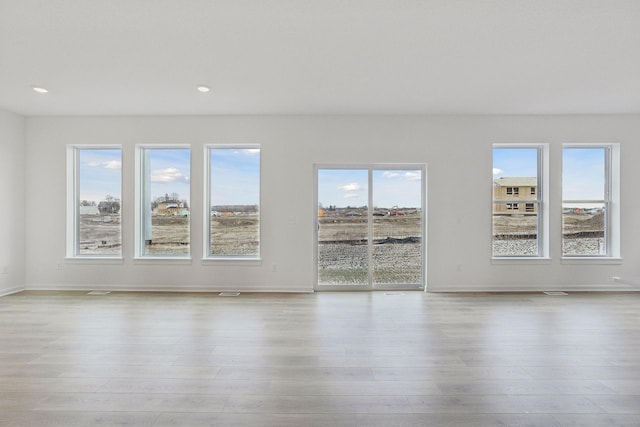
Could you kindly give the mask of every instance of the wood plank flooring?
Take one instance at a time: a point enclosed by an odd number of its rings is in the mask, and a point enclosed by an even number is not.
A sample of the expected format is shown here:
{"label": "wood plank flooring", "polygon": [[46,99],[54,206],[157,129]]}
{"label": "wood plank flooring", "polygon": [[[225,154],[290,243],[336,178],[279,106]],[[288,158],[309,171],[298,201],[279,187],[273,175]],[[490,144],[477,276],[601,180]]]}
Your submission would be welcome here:
{"label": "wood plank flooring", "polygon": [[510,425],[547,426],[640,426],[640,293],[573,293],[566,296],[549,296],[542,294],[426,294],[421,292],[383,293],[243,294],[237,297],[221,297],[216,294],[122,293],[94,296],[76,292],[25,292],[0,298],[0,426],[351,426],[487,426]]}

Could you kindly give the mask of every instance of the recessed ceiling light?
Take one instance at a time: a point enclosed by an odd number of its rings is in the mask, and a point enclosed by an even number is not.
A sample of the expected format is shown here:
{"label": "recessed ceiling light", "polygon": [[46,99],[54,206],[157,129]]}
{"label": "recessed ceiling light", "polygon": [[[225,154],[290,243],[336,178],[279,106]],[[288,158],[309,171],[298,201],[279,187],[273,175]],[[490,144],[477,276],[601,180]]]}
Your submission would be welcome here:
{"label": "recessed ceiling light", "polygon": [[32,89],[37,92],[40,93],[44,94],[50,92],[45,88],[38,86],[33,86]]}
{"label": "recessed ceiling light", "polygon": [[210,91],[210,88],[208,86],[204,85],[198,85],[197,88],[197,90],[203,93],[206,93]]}

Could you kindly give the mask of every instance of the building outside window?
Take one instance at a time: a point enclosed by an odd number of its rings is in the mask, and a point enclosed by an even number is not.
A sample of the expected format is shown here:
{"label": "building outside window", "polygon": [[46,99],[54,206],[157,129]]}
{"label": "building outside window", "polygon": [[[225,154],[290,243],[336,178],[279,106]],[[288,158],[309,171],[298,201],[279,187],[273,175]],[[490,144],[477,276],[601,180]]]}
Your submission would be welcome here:
{"label": "building outside window", "polygon": [[121,190],[122,186],[121,169],[122,149],[118,146],[96,146],[92,147],[70,146],[68,150],[68,188],[67,257],[122,257],[121,212]]}
{"label": "building outside window", "polygon": [[137,175],[136,196],[137,200],[136,219],[136,257],[165,257],[188,258],[190,254],[190,149],[186,146],[138,146],[136,151],[137,163]]}
{"label": "building outside window", "polygon": [[540,188],[543,183],[543,164],[546,158],[546,145],[536,145],[496,144],[493,148],[493,177],[492,252],[494,257],[541,257],[546,256],[548,248],[546,236],[547,230],[543,215],[543,193]]}

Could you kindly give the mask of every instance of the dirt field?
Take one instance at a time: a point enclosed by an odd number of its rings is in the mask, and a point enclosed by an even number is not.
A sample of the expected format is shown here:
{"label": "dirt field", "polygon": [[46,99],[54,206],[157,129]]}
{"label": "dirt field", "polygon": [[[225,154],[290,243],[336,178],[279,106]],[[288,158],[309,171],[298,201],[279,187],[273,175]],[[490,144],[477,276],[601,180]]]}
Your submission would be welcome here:
{"label": "dirt field", "polygon": [[[356,241],[366,239],[368,231],[367,216],[342,217],[325,217],[319,218],[319,229],[318,238],[320,243]],[[410,216],[391,216],[373,217],[373,226],[374,240],[385,239],[388,237],[396,238],[421,237],[421,218],[417,215]]]}
{"label": "dirt field", "polygon": [[[563,214],[563,226],[562,251],[563,255],[602,255],[606,251],[604,240],[604,216],[602,212],[595,214]],[[537,229],[536,216],[493,216],[493,254],[498,256],[505,255],[534,255],[538,253],[536,237]]]}
{"label": "dirt field", "polygon": [[[506,239],[529,238],[537,233],[537,218],[535,215],[525,216],[511,216],[507,215],[501,216],[493,216],[493,234],[496,239]],[[595,215],[583,214],[563,214],[563,234],[565,238],[603,237],[604,231],[604,215],[601,213]]]}
{"label": "dirt field", "polygon": [[[319,218],[318,278],[320,283],[326,285],[362,285],[368,283],[368,274],[367,217],[363,215],[350,217],[338,216]],[[421,221],[419,216],[415,215],[373,217],[373,284],[418,284],[422,283],[421,262]]]}
{"label": "dirt field", "polygon": [[80,239],[79,246],[79,255],[117,255],[121,253],[120,214],[110,214],[108,215],[81,215],[80,219],[79,230]]}
{"label": "dirt field", "polygon": [[259,252],[259,219],[258,215],[244,215],[242,216],[216,217],[211,219],[211,255],[257,255]]}

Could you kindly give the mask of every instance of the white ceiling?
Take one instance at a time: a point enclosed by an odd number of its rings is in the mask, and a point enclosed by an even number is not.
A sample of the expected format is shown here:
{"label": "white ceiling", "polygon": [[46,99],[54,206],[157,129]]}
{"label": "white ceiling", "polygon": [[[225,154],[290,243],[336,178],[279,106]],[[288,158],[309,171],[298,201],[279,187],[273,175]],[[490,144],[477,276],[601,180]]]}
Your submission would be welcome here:
{"label": "white ceiling", "polygon": [[[563,114],[640,113],[640,0],[0,0],[0,108],[26,115],[341,114]],[[207,95],[196,91],[196,84],[208,84],[212,90]],[[51,91],[41,96],[30,88],[37,84]]]}

